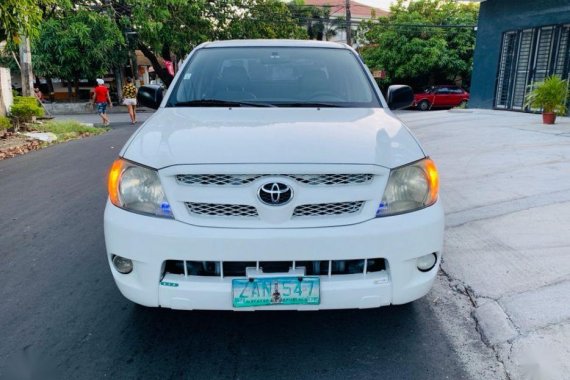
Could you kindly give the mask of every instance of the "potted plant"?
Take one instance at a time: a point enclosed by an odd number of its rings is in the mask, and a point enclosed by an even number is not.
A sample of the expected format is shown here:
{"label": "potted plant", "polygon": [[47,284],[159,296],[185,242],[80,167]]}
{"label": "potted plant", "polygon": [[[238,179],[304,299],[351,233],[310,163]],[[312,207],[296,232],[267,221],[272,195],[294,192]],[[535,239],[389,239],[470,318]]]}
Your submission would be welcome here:
{"label": "potted plant", "polygon": [[554,124],[556,118],[556,114],[565,115],[567,110],[566,105],[568,94],[568,80],[562,80],[560,76],[554,75],[548,77],[542,82],[538,82],[531,86],[530,91],[526,97],[525,106],[528,107],[538,109],[542,109],[543,121],[544,124]]}

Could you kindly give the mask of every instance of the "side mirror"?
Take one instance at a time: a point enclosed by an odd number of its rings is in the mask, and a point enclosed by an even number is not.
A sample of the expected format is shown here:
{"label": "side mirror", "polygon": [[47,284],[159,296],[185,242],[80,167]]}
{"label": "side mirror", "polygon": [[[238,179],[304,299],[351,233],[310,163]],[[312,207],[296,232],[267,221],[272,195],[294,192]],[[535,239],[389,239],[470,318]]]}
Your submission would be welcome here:
{"label": "side mirror", "polygon": [[159,108],[163,98],[163,90],[161,86],[157,85],[146,85],[140,87],[137,94],[137,100],[140,105],[150,108],[155,109]]}
{"label": "side mirror", "polygon": [[388,105],[391,110],[397,110],[406,108],[410,107],[413,103],[414,99],[414,94],[412,89],[410,86],[402,85],[393,85],[388,88],[387,95],[387,101]]}

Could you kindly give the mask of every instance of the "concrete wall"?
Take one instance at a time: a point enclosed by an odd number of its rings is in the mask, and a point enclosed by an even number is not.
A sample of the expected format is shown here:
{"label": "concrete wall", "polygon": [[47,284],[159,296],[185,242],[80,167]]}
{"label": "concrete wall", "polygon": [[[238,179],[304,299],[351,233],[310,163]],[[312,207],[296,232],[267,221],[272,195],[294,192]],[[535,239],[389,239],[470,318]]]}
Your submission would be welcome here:
{"label": "concrete wall", "polygon": [[493,108],[501,45],[503,32],[533,27],[570,23],[570,0],[487,0],[481,4],[474,57],[474,66],[471,83],[471,94],[469,108]]}
{"label": "concrete wall", "polygon": [[[52,115],[62,115],[85,114],[96,114],[96,106],[91,106],[90,102],[80,102],[78,103],[44,103],[45,109]],[[115,104],[113,108],[107,107],[107,113],[127,113],[127,107],[119,104]],[[137,112],[153,112],[153,110],[141,106],[137,106]]]}
{"label": "concrete wall", "polygon": [[13,97],[12,92],[10,71],[8,68],[0,67],[0,116],[5,116],[9,110],[13,102]]}
{"label": "concrete wall", "polygon": [[94,113],[95,111],[93,107],[89,102],[82,102],[80,103],[44,103],[44,107],[49,113],[53,115],[66,114],[77,114]]}

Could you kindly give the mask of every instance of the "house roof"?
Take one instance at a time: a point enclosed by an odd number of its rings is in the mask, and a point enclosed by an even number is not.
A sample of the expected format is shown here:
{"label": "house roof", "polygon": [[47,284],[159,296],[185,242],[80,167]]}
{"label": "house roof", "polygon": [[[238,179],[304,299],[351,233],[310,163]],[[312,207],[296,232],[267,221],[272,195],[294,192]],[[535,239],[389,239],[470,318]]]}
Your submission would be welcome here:
{"label": "house roof", "polygon": [[[355,18],[371,18],[374,11],[375,17],[385,16],[390,15],[388,11],[378,8],[373,7],[363,4],[357,2],[352,0],[350,6],[351,16]],[[331,17],[340,16],[344,16],[346,12],[345,7],[345,0],[305,0],[304,3],[306,5],[310,5],[318,7],[329,6],[331,7]]]}

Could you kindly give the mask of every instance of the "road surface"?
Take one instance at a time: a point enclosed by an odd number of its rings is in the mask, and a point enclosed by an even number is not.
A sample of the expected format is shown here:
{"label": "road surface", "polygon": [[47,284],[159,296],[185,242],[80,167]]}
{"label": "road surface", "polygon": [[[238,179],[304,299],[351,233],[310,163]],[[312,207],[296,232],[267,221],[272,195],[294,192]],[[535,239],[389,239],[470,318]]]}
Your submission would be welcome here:
{"label": "road surface", "polygon": [[114,122],[112,131],[104,135],[66,143],[0,162],[0,378],[17,379],[29,375],[35,379],[203,379],[316,379],[462,379],[467,377],[457,351],[448,339],[443,325],[432,307],[433,298],[428,297],[408,305],[368,310],[309,312],[191,312],[139,307],[123,298],[115,286],[106,260],[103,233],[103,212],[106,199],[106,171],[134,128],[125,122]]}

